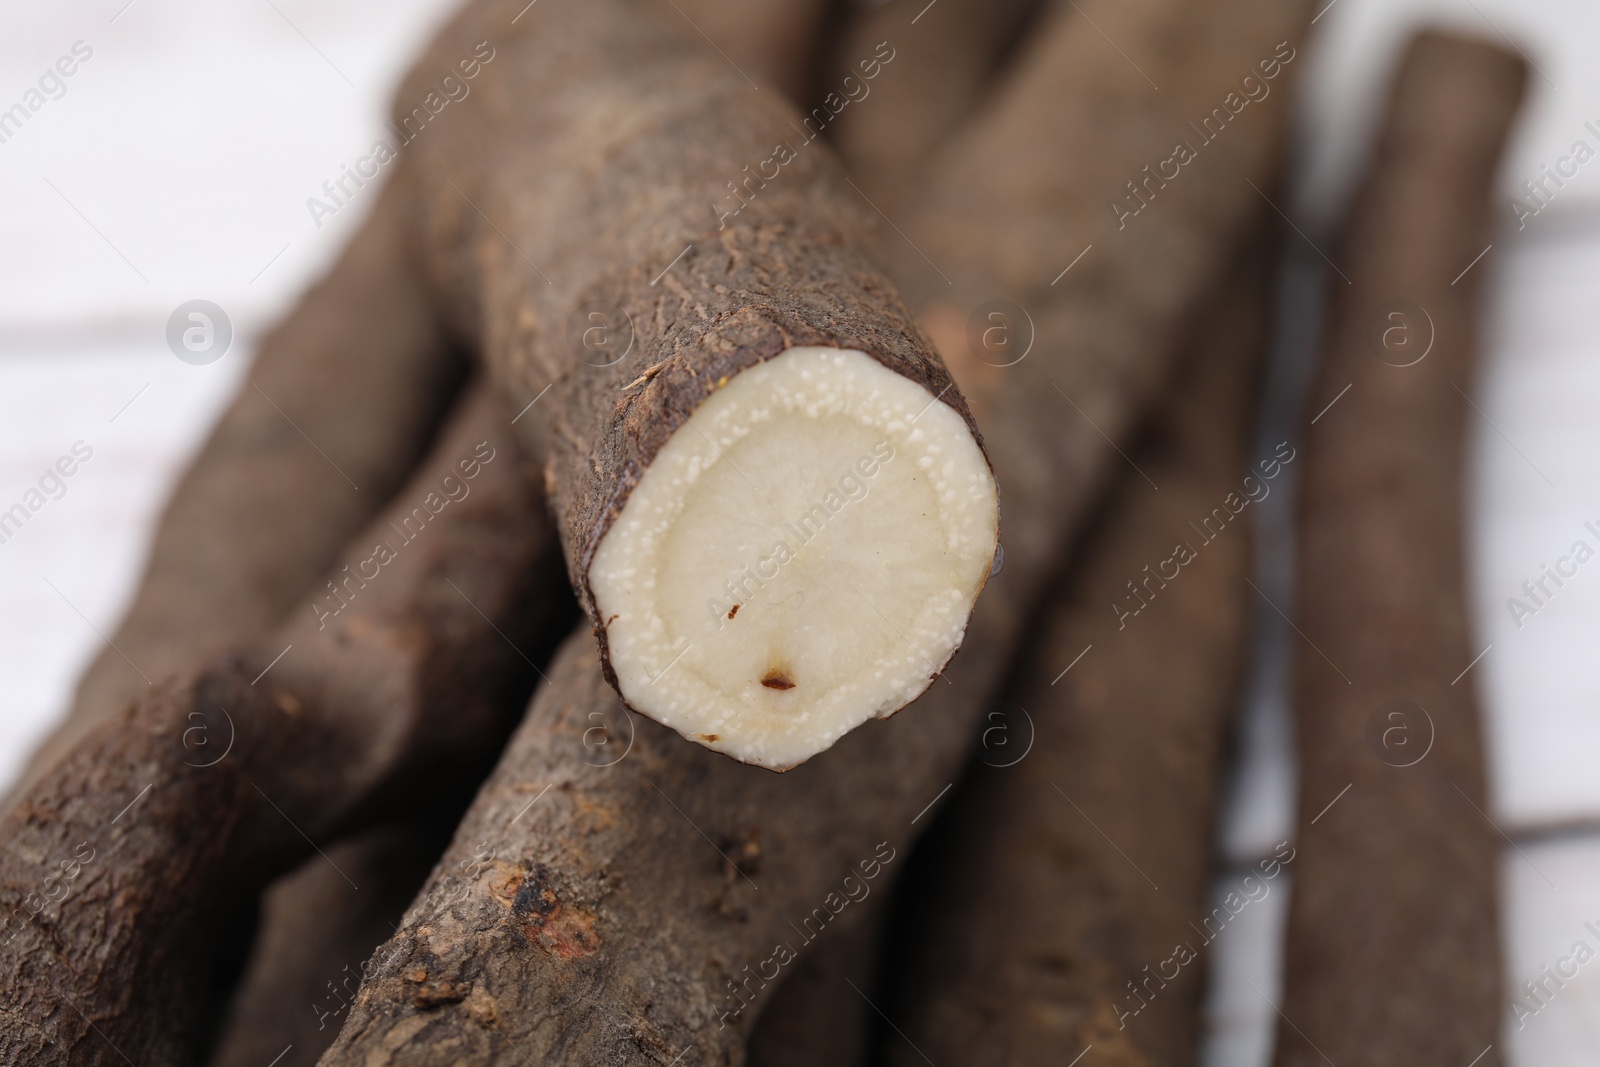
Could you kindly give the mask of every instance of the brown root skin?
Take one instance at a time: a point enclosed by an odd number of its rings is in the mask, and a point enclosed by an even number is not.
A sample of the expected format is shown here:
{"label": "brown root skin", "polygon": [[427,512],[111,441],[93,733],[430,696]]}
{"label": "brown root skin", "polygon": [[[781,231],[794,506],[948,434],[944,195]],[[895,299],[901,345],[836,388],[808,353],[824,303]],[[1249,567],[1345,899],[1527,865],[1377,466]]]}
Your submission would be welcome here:
{"label": "brown root skin", "polygon": [[[1339,262],[1353,284],[1339,285],[1323,361],[1307,404],[1313,413],[1348,386],[1349,394],[1307,429],[1301,499],[1298,623],[1310,647],[1297,656],[1295,684],[1301,775],[1295,889],[1289,918],[1283,1014],[1296,1025],[1279,1027],[1276,1064],[1305,1067],[1328,1058],[1344,1067],[1452,1061],[1499,1064],[1503,1012],[1496,901],[1500,838],[1478,809],[1488,809],[1474,673],[1451,683],[1480,650],[1469,633],[1463,541],[1464,436],[1469,407],[1456,385],[1472,380],[1481,268],[1451,283],[1488,242],[1492,181],[1527,78],[1523,61],[1496,46],[1437,33],[1415,39],[1402,62],[1372,169],[1350,217]],[[1385,305],[1398,299],[1424,310],[1434,332],[1427,356],[1409,366],[1413,353],[1382,345]],[[1411,340],[1422,341],[1422,315],[1403,309]]]}
{"label": "brown root skin", "polygon": [[95,722],[118,713],[156,681],[222,650],[259,637],[280,623],[421,459],[468,367],[452,350],[432,309],[405,220],[413,194],[404,164],[378,196],[373,215],[331,271],[262,342],[247,382],[182,477],[163,513],[140,586],[127,614],[79,683],[71,714],[43,745],[10,795],[16,796]]}
{"label": "brown root skin", "polygon": [[528,639],[560,600],[541,599],[557,557],[554,538],[502,432],[508,416],[481,388],[464,405],[394,512],[381,516],[354,550],[363,557],[412,504],[484,441],[501,441],[505,462],[483,464],[468,494],[441,513],[330,623],[305,603],[282,630],[243,651],[163,682],[117,717],[99,722],[31,785],[0,826],[0,913],[10,918],[0,959],[0,1059],[21,1065],[191,1061],[210,1026],[206,1015],[220,956],[248,925],[248,913],[263,885],[311,853],[313,845],[459,793],[493,754],[505,733],[504,700],[527,682],[528,665],[508,642]]}
{"label": "brown root skin", "polygon": [[[1223,751],[1239,693],[1249,628],[1249,514],[1204,543],[1186,525],[1240,491],[1240,471],[1253,468],[1246,450],[1269,289],[1264,239],[1218,289],[1197,323],[1181,374],[1128,453],[1159,490],[1128,469],[1053,595],[1004,703],[995,705],[980,757],[918,850],[919,880],[909,888],[891,952],[894,987],[884,1000],[910,1044],[891,1033],[880,1053],[891,1064],[923,1063],[917,1049],[939,1062],[1045,1066],[1068,1062],[1088,1045],[1124,1067],[1192,1064],[1199,1031],[1197,1012],[1203,961],[1147,990],[1149,1008],[1127,991],[1187,941],[1206,953],[1189,925],[1206,917],[1214,810]],[[1168,582],[1158,578],[1121,620],[1112,606],[1132,599],[1126,586],[1174,555],[1174,542],[1193,543],[1196,555]]]}
{"label": "brown root skin", "polygon": [[[370,789],[371,769],[347,771],[345,758],[358,765],[362,739],[328,726],[309,696],[248,684],[271,657],[250,657],[161,684],[122,716],[99,724],[35,785],[0,829],[7,847],[0,855],[0,904],[10,916],[0,974],[8,1017],[28,1027],[8,1025],[0,1041],[6,1062],[15,1064],[116,1063],[125,1054],[156,1062],[187,1061],[204,1026],[215,947],[244,924],[258,884],[309,851],[294,825],[321,837],[351,812],[337,791],[322,805],[299,777],[330,781],[344,775]],[[215,766],[195,766],[184,735],[198,726],[232,742],[228,757]],[[64,900],[27,921],[39,894],[63,885],[59,862],[87,857]],[[84,1013],[62,1011],[67,1001]]]}

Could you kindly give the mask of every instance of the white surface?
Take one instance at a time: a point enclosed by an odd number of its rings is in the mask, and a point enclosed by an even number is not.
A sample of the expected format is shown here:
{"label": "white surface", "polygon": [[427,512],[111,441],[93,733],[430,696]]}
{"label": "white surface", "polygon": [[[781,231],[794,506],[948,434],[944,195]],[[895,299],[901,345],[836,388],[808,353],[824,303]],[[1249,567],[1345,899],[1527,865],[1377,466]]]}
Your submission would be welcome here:
{"label": "white surface", "polygon": [[[222,6],[190,0],[72,0],[0,10],[0,109],[9,108],[74,41],[87,41],[96,53],[0,152],[0,508],[8,506],[79,438],[96,455],[0,554],[0,783],[67,700],[75,674],[114,623],[135,577],[151,522],[172,479],[242,372],[250,337],[306,283],[358,223],[372,192],[318,229],[304,205],[324,181],[371,146],[393,81],[449,5],[443,0],[246,1]],[[1518,631],[1504,602],[1600,518],[1600,367],[1594,323],[1600,262],[1600,161],[1586,166],[1520,234],[1507,205],[1493,251],[1478,265],[1488,283],[1489,347],[1473,394],[1488,419],[1474,422],[1471,545],[1475,625],[1489,653],[1472,671],[1489,711],[1495,819],[1520,845],[1506,853],[1508,976],[1515,986],[1564,954],[1600,912],[1600,837],[1577,834],[1539,844],[1528,836],[1542,825],[1600,820],[1600,726],[1592,711],[1600,684],[1593,653],[1600,628],[1600,560],[1589,565]],[[1505,199],[1568,149],[1600,115],[1600,6],[1575,0],[1333,0],[1318,22],[1302,116],[1303,165],[1285,207],[1319,245],[1344,206],[1404,31],[1428,13],[1493,39],[1513,35],[1538,66],[1527,115],[1501,176]],[[1243,766],[1224,825],[1225,851],[1236,863],[1262,854],[1292,826],[1293,777],[1281,686],[1298,639],[1262,608],[1260,676],[1250,704]],[[1214,979],[1208,1063],[1236,1067],[1268,1062],[1285,882],[1218,939],[1207,964]],[[1594,962],[1521,1031],[1507,1021],[1512,1063],[1548,1067],[1593,1063],[1600,1007],[1600,961]],[[176,304],[199,296],[224,306],[240,339],[219,364],[191,368],[166,352],[161,328]],[[1289,421],[1315,324],[1303,304],[1321,260],[1302,246],[1284,281],[1301,314],[1286,326],[1274,388]],[[1288,606],[1283,536],[1293,494],[1285,482],[1259,513],[1268,541],[1259,584],[1274,602]],[[149,387],[114,423],[109,420],[148,381]]]}
{"label": "white surface", "polygon": [[[1600,856],[1591,838],[1526,844],[1520,852],[1507,852],[1503,862],[1502,887],[1507,906],[1507,997],[1516,996],[1529,1010],[1522,1013],[1507,1005],[1505,1031],[1513,1062],[1544,1067],[1587,1067],[1594,1063],[1600,1040],[1600,944]],[[1581,941],[1595,957],[1580,965],[1573,948]],[[1544,972],[1545,967],[1577,974],[1569,979],[1551,980]],[[1524,991],[1524,982],[1546,983],[1536,999]]]}
{"label": "white surface", "polygon": [[[1287,918],[1294,874],[1287,870],[1271,883],[1268,895],[1240,911],[1208,948],[1208,985],[1200,1052],[1201,1062],[1209,1067],[1241,1067],[1270,1063],[1281,979],[1281,955],[1277,950]],[[1216,880],[1212,890],[1212,905],[1217,907],[1230,891],[1241,891],[1245,869]]]}
{"label": "white surface", "polygon": [[43,105],[0,149],[0,248],[5,250],[0,298],[0,330],[55,337],[88,326],[144,326],[186,300],[202,297],[222,305],[247,332],[278,311],[351,232],[366,204],[354,203],[318,228],[304,202],[345,165],[366,152],[379,132],[392,86],[450,4],[435,0],[347,0],[333,5],[305,0],[252,0],[230,5],[188,0],[55,0],[48,4],[11,4],[0,15],[0,109],[10,108],[73,43],[83,41],[94,53],[66,82],[66,94]]}
{"label": "white surface", "polygon": [[1473,395],[1487,418],[1477,420],[1474,447],[1473,595],[1479,647],[1492,646],[1474,672],[1488,711],[1495,808],[1509,830],[1600,815],[1600,717],[1600,679],[1595,651],[1600,645],[1600,567],[1592,560],[1559,588],[1519,629],[1506,602],[1514,596],[1527,602],[1521,584],[1542,578],[1541,566],[1555,564],[1580,538],[1600,552],[1600,537],[1584,528],[1587,521],[1600,530],[1600,468],[1592,461],[1600,436],[1600,363],[1594,323],[1600,304],[1600,217],[1600,211],[1542,231],[1508,242],[1497,268],[1488,360]]}

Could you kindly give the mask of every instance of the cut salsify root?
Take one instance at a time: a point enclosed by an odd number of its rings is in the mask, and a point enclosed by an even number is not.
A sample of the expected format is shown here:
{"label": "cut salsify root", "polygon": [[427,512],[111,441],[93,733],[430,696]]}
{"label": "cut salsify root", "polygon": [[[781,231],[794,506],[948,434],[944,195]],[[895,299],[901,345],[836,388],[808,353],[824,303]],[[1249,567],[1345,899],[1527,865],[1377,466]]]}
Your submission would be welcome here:
{"label": "cut salsify root", "polygon": [[[434,191],[419,223],[455,322],[517,413],[516,431],[527,454],[541,464],[575,590],[599,637],[603,673],[633,708],[726,755],[776,770],[825,750],[854,725],[896,711],[928,688],[958,644],[996,549],[996,492],[968,407],[931,344],[870,255],[869,212],[830,153],[799,138],[803,119],[772,93],[757,93],[692,31],[640,18],[633,4],[596,2],[513,11],[510,4],[472,3],[446,28],[419,70],[447,64],[490,35],[503,56],[478,77],[471,105],[418,141],[411,159]],[[591,121],[577,118],[574,100],[594,109]]]}
{"label": "cut salsify root", "polygon": [[802,345],[744,371],[708,397],[659,452],[593,556],[589,576],[619,690],[631,706],[700,743],[745,762],[782,770],[804,761],[871,717],[886,717],[921,695],[956,650],[995,553],[998,515],[996,487],[989,465],[965,420],[920,385],[857,350]]}

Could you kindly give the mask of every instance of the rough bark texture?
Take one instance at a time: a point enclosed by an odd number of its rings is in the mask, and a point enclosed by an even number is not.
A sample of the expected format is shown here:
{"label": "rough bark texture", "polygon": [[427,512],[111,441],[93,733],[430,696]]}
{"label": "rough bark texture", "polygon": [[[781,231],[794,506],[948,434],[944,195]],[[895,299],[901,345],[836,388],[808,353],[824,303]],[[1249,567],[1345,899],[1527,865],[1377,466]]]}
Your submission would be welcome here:
{"label": "rough bark texture", "polygon": [[[1008,1065],[1064,1065],[1093,1044],[1095,1062],[1122,1067],[1192,1064],[1205,940],[1195,931],[1205,916],[1218,779],[1248,649],[1250,497],[1267,484],[1247,449],[1269,284],[1260,248],[1217,292],[1197,324],[1185,371],[1129,452],[1132,462],[1051,604],[1007,694],[988,714],[980,758],[917,854],[916,883],[905,887],[915,919],[896,924],[897,1033],[886,1036],[885,1062]],[[1163,967],[1179,944],[1190,944],[1193,959]]]}
{"label": "rough bark texture", "polygon": [[[657,6],[633,0],[535,6],[511,24],[525,4],[487,0],[467,5],[415,68],[422,79],[490,41],[496,57],[484,64],[459,120],[419,136],[411,150],[427,195],[423,212],[432,269],[460,321],[477,334],[486,365],[515,408],[532,405],[516,425],[527,448],[541,460],[581,604],[596,617],[586,575],[593,554],[653,457],[706,396],[743,370],[799,344],[860,349],[971,419],[947,373],[882,272],[868,260],[860,210],[831,150],[802,138],[800,116],[774,94],[755,91],[699,38],[660,19]],[[591,313],[607,316],[615,347],[593,352],[578,343]],[[781,140],[793,153],[767,181],[756,174]],[[423,98],[425,88],[408,82],[399,99]]]}
{"label": "rough bark texture", "polygon": [[1468,631],[1463,552],[1463,450],[1474,349],[1475,296],[1484,265],[1458,278],[1488,242],[1489,195],[1503,142],[1524,88],[1524,67],[1517,57],[1488,44],[1432,34],[1417,38],[1404,58],[1371,175],[1355,207],[1339,262],[1352,284],[1340,287],[1326,352],[1309,407],[1316,412],[1350,389],[1307,430],[1300,537],[1298,623],[1306,638],[1296,665],[1301,785],[1296,875],[1276,1062],[1286,1067],[1469,1063],[1498,1064],[1501,1010],[1495,894],[1498,835],[1488,820],[1474,675],[1458,676],[1479,651]]}
{"label": "rough bark texture", "polygon": [[[1305,8],[1253,0],[1200,5],[1176,19],[1168,4],[1083,5],[1137,62],[1164,82],[1158,95],[1091,28],[1057,18],[979,127],[968,130],[929,179],[927,204],[905,224],[919,247],[952,274],[953,286],[924,287],[923,304],[946,317],[955,308],[954,358],[971,310],[998,291],[1023,294],[1039,333],[1032,356],[1004,369],[965,359],[975,406],[984,410],[1006,504],[1005,565],[981,598],[961,656],[921,700],[917,714],[862,726],[820,758],[780,777],[699,750],[640,717],[626,720],[583,636],[570,638],[508,752],[463,823],[440,869],[453,869],[487,841],[500,859],[464,894],[430,883],[353,1007],[326,1064],[518,1063],[522,1061],[738,1063],[754,1014],[783,967],[768,961],[805,947],[804,920],[838,905],[877,851],[903,848],[918,815],[960,771],[982,713],[1085,505],[1118,458],[1099,431],[1122,438],[1168,375],[1188,313],[1232,259],[1237,239],[1261,202],[1245,180],[1268,181],[1281,144],[1283,76],[1266,104],[1254,104],[1122,233],[1106,202],[1149,161],[1166,156],[1192,99],[1218,101],[1284,38],[1297,38]],[[607,725],[633,738],[627,757],[603,769],[585,763],[584,733]],[[992,137],[1009,148],[1015,167],[974,166],[964,152]],[[1100,253],[1050,285],[1088,238]],[[516,258],[494,234],[482,245],[485,259]],[[418,993],[423,987],[452,989],[455,1002]],[[683,245],[663,248],[662,267]]]}
{"label": "rough bark texture", "polygon": [[14,798],[95,723],[120,712],[154,682],[225,647],[256,638],[278,624],[357,532],[400,486],[424,452],[468,364],[450,349],[429,303],[404,224],[410,193],[403,169],[381,194],[373,215],[327,277],[304,296],[294,312],[263,341],[247,382],[179,483],[161,518],[138,591],[127,614],[81,680],[69,718],[45,742],[12,792]]}
{"label": "rough bark texture", "polygon": [[[506,734],[505,699],[528,684],[530,667],[513,645],[544,624],[550,599],[538,596],[559,574],[555,541],[504,431],[507,416],[485,389],[467,400],[417,476],[349,552],[359,574],[381,540],[395,553],[363,582],[336,572],[349,601],[331,618],[308,601],[274,634],[160,683],[121,714],[99,722],[32,785],[0,825],[0,1016],[0,1058],[15,1065],[193,1061],[210,1028],[212,1001],[264,885],[323,843],[384,818],[418,814],[474,782]],[[419,523],[412,508],[436,513],[409,539],[389,524]],[[472,479],[461,461],[479,463]]]}

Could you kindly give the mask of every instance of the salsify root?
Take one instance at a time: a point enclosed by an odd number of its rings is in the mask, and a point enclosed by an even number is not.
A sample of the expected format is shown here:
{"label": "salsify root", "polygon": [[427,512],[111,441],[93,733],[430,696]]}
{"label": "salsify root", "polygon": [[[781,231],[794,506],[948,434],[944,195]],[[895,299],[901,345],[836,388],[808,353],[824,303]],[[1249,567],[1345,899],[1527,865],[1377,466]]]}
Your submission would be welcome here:
{"label": "salsify root", "polygon": [[509,3],[469,3],[417,68],[424,72],[486,39],[494,49],[459,120],[417,139],[413,158],[430,193],[422,204],[431,266],[462,329],[475,331],[488,369],[518,411],[521,440],[542,463],[578,597],[596,626],[603,669],[630,706],[715,751],[774,770],[796,766],[868,719],[888,716],[924,692],[955,652],[996,553],[998,492],[964,401],[887,279],[868,257],[860,207],[831,153],[806,140],[802,117],[773,93],[760,94],[697,37],[621,0],[528,8]]}
{"label": "salsify root", "polygon": [[1306,433],[1298,554],[1300,647],[1295,672],[1301,780],[1295,885],[1290,913],[1277,1064],[1304,1067],[1329,1059],[1343,1066],[1455,1061],[1498,1065],[1502,1008],[1495,895],[1499,835],[1488,819],[1479,713],[1469,666],[1480,651],[1469,636],[1463,543],[1464,439],[1475,347],[1476,292],[1484,267],[1462,275],[1488,243],[1489,199],[1502,148],[1525,86],[1524,62],[1499,46],[1430,32],[1414,39],[1401,64],[1373,166],[1346,226],[1340,264],[1350,283],[1339,287],[1310,407],[1316,416]]}

